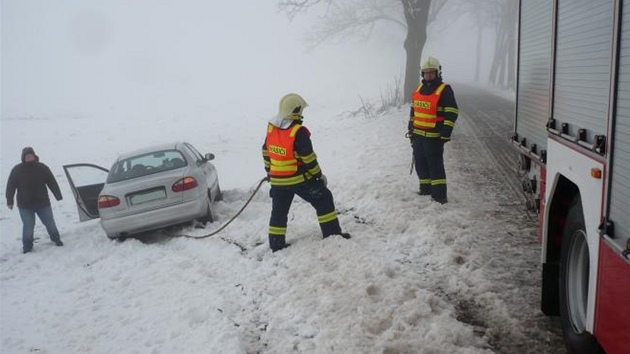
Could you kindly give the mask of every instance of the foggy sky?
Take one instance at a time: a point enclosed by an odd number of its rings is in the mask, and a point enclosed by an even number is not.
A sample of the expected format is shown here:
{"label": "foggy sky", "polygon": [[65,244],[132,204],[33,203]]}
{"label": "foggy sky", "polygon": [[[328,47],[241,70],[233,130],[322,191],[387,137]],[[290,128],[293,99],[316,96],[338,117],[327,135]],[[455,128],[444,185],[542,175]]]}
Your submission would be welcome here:
{"label": "foggy sky", "polygon": [[403,65],[399,39],[378,46],[390,47],[389,54],[376,56],[376,44],[331,44],[307,53],[303,40],[308,18],[299,18],[290,23],[284,14],[277,12],[276,1],[257,2],[255,7],[232,2],[211,2],[199,0],[173,1],[132,1],[122,0],[96,1],[66,0],[60,1],[10,0],[2,2],[2,117],[67,115],[75,117],[88,116],[104,117],[139,114],[195,114],[209,111],[226,114],[239,110],[244,114],[270,115],[282,94],[295,91],[316,102],[340,98],[355,100],[358,92],[364,95],[377,94],[379,86],[384,86],[398,75]]}
{"label": "foggy sky", "polygon": [[[79,0],[4,0],[1,5],[2,35],[1,79],[2,87],[1,118],[6,119],[30,117],[55,117],[124,119],[139,115],[169,115],[192,116],[203,114],[217,117],[254,115],[266,118],[275,112],[278,99],[287,92],[300,92],[312,106],[343,103],[359,106],[359,97],[378,100],[381,92],[392,86],[396,78],[402,78],[404,65],[403,30],[382,23],[369,40],[338,40],[325,43],[308,52],[303,40],[319,16],[313,11],[289,21],[284,13],[278,13],[276,0],[259,1],[245,5],[241,2],[190,0],[179,1]],[[431,33],[425,51],[442,59],[447,80],[465,80],[472,76],[473,41],[463,39],[467,24],[465,20],[457,23],[450,32]]]}

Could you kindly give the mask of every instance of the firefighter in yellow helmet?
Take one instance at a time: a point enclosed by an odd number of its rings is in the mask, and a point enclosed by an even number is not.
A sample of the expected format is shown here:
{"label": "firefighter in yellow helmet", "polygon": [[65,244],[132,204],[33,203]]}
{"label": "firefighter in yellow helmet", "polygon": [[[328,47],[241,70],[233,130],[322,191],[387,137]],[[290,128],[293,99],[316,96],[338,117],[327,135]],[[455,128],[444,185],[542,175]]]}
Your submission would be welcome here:
{"label": "firefighter in yellow helmet", "polygon": [[437,58],[430,56],[421,62],[421,72],[422,78],[421,82],[412,95],[411,109],[407,135],[411,140],[416,172],[419,179],[419,195],[431,195],[433,200],[442,204],[447,203],[447,187],[443,156],[444,144],[449,141],[458,115],[458,108],[452,87],[442,81],[442,68]]}
{"label": "firefighter in yellow helmet", "polygon": [[319,224],[324,238],[333,235],[340,235],[345,238],[350,238],[350,234],[342,232],[337,216],[332,193],[327,187],[327,181],[322,172],[313,149],[309,130],[302,125],[303,119],[303,110],[308,106],[305,100],[298,94],[291,93],[284,96],[280,101],[278,114],[268,122],[265,141],[262,147],[262,151],[266,171],[271,185],[270,194],[272,201],[272,208],[268,232],[270,248],[274,252],[285,248],[289,245],[286,241],[287,219],[292,200],[296,194],[309,203],[316,209]]}

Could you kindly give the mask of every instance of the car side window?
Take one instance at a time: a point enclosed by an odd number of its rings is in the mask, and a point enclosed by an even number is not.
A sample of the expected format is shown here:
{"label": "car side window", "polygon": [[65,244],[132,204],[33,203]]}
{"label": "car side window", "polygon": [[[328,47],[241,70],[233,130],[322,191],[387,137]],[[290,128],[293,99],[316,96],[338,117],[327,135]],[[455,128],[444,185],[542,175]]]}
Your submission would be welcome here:
{"label": "car side window", "polygon": [[203,155],[196,150],[193,146],[187,143],[184,143],[185,146],[191,153],[196,159],[198,163],[200,163],[204,161],[204,159]]}

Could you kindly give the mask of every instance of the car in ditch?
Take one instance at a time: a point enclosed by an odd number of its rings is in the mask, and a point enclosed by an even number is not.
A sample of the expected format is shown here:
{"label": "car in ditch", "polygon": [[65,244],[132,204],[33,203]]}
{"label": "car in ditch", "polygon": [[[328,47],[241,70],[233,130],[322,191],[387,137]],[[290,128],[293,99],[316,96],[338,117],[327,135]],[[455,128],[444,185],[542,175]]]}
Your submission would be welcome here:
{"label": "car in ditch", "polygon": [[118,157],[110,169],[87,163],[72,164],[63,166],[77,204],[80,222],[100,218],[101,226],[109,238],[122,240],[135,234],[159,229],[196,220],[200,222],[211,222],[215,220],[214,203],[222,199],[217,170],[211,162],[215,156],[211,152],[203,155],[189,143],[181,141],[153,146],[125,153]]}

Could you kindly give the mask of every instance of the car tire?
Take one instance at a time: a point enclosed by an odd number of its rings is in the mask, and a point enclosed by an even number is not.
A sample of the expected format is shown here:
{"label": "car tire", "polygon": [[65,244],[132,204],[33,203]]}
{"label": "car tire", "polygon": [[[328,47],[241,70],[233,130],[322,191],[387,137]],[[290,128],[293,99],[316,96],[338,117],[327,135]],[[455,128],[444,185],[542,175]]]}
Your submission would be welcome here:
{"label": "car tire", "polygon": [[198,219],[199,222],[204,223],[204,224],[209,222],[210,223],[214,222],[215,219],[212,206],[211,199],[210,195],[209,194],[207,201],[207,209],[206,214],[202,217]]}
{"label": "car tire", "polygon": [[221,190],[220,186],[217,181],[217,184],[215,196],[214,201],[222,201],[223,199],[222,191]]}
{"label": "car tire", "polygon": [[560,312],[563,334],[568,353],[583,354],[604,353],[594,336],[586,330],[586,317],[588,297],[590,261],[582,205],[579,195],[571,202],[563,233],[559,277],[559,292]]}

